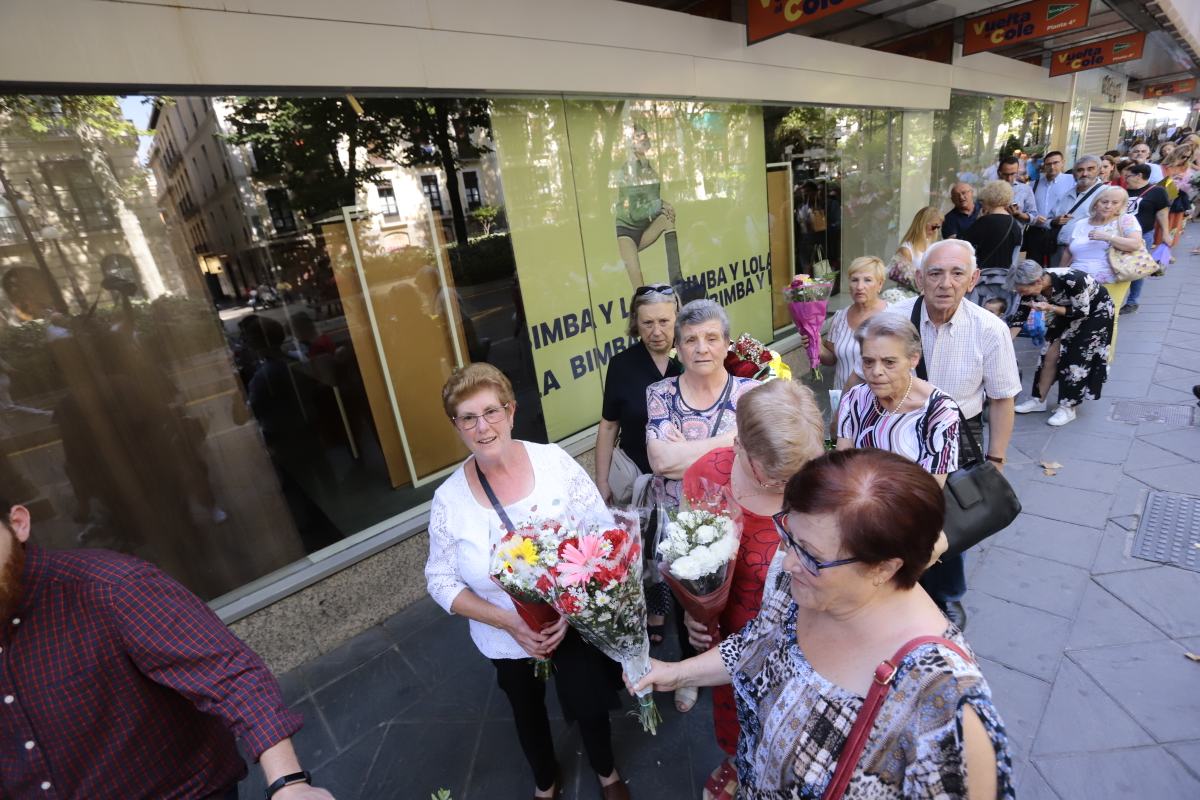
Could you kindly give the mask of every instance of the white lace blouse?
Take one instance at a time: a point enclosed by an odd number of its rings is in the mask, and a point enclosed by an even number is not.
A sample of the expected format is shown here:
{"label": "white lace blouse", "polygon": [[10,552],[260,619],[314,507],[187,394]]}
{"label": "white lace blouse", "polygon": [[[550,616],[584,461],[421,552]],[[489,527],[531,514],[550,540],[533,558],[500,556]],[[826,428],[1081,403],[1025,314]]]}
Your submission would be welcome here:
{"label": "white lace blouse", "polygon": [[[429,528],[430,551],[425,570],[428,592],[435,601],[449,613],[456,595],[468,588],[489,603],[513,611],[515,607],[504,591],[490,580],[488,570],[492,548],[504,534],[503,525],[493,508],[480,504],[471,493],[464,470],[474,462],[468,461],[451,474],[435,493],[432,503]],[[609,513],[593,481],[579,464],[559,446],[519,441],[518,445],[525,447],[534,471],[535,481],[533,491],[522,500],[506,505],[505,510],[515,526],[529,520],[607,517]],[[472,620],[470,630],[473,641],[484,656],[491,659],[521,659],[529,656],[512,637],[500,629]]]}

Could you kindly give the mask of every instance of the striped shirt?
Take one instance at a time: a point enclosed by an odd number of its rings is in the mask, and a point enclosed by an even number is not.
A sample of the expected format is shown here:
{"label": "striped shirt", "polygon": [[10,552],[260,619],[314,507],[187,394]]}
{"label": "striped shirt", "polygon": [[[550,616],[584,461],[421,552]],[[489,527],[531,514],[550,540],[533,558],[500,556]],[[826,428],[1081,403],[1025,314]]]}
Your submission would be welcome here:
{"label": "striped shirt", "polygon": [[949,396],[935,388],[923,408],[897,414],[882,414],[869,385],[859,384],[846,393],[839,407],[838,437],[847,439],[857,448],[877,448],[901,455],[913,461],[931,474],[946,474],[955,470],[958,464],[959,415],[957,406]]}
{"label": "striped shirt", "polygon": [[[920,329],[929,382],[953,398],[968,419],[981,414],[985,398],[1004,399],[1017,396],[1022,389],[1010,332],[1001,319],[965,298],[950,320],[939,327],[929,320],[927,308],[922,304]],[[883,313],[896,313],[910,319],[916,297],[896,304]]]}
{"label": "striped shirt", "polygon": [[860,372],[861,350],[848,321],[848,307],[837,311],[827,323],[824,338],[832,344],[836,357],[835,375],[833,388],[840,389],[845,385],[850,376]]}

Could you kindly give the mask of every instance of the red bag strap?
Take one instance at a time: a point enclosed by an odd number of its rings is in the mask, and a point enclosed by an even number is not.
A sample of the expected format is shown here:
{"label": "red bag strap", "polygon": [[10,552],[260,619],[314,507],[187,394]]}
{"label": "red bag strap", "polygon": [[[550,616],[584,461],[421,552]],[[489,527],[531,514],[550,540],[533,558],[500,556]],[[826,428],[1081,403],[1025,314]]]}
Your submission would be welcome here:
{"label": "red bag strap", "polygon": [[872,731],[875,720],[889,692],[900,663],[913,650],[927,643],[938,643],[951,649],[973,664],[972,657],[954,642],[940,636],[924,636],[915,638],[902,645],[892,657],[881,662],[876,668],[871,688],[857,716],[839,757],[834,774],[821,800],[841,800]]}

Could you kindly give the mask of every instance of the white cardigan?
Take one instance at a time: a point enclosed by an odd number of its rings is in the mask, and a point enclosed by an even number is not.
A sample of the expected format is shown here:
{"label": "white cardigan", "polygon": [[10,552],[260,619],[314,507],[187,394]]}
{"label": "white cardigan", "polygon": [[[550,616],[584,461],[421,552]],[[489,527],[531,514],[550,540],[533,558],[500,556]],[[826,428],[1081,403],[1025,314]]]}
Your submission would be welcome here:
{"label": "white cardigan", "polygon": [[[515,609],[506,593],[490,580],[488,573],[492,549],[504,534],[503,525],[493,508],[480,504],[471,493],[465,474],[466,467],[474,468],[472,459],[457,469],[436,491],[432,503],[429,527],[430,551],[425,570],[428,593],[448,613],[456,596],[465,589],[469,589],[488,602],[508,610]],[[611,518],[594,482],[572,457],[558,446],[519,441],[518,445],[525,447],[534,471],[534,490],[523,499],[504,507],[514,526],[530,520]],[[484,656],[490,659],[520,659],[529,657],[517,642],[503,630],[472,620],[470,630],[473,641]]]}

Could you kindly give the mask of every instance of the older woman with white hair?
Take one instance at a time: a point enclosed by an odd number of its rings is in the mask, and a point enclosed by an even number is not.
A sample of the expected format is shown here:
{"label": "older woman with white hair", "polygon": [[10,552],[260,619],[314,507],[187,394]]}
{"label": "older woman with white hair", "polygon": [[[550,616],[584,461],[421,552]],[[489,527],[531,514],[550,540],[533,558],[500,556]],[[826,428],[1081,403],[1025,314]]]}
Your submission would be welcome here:
{"label": "older woman with white hair", "polygon": [[[683,374],[651,384],[646,391],[647,417],[646,440],[648,460],[666,507],[679,507],[683,474],[700,458],[715,448],[732,447],[737,433],[736,412],[739,397],[759,383],[754,380],[732,376],[724,369],[724,359],[730,345],[730,324],[724,309],[713,300],[701,299],[687,303],[677,315],[675,325],[675,346],[684,370]],[[696,689],[688,686],[675,696],[675,706],[681,712],[688,712],[696,702]],[[675,618],[685,656],[691,655],[681,609],[675,604]],[[657,600],[652,600],[655,612],[665,610]]]}
{"label": "older woman with white hair", "polygon": [[[852,384],[861,383],[861,377],[856,374],[859,363],[859,347],[853,333],[864,321],[887,309],[888,303],[879,297],[886,279],[886,267],[880,258],[873,256],[863,256],[853,260],[847,270],[853,304],[837,311],[826,324],[822,332],[820,363],[824,366],[836,365],[833,387],[848,390]],[[807,347],[807,336],[801,334],[802,346]]]}
{"label": "older woman with white hair", "polygon": [[1074,226],[1065,252],[1059,266],[1079,270],[1088,274],[1106,289],[1116,309],[1109,351],[1109,363],[1114,362],[1119,310],[1129,290],[1130,281],[1117,281],[1109,262],[1108,252],[1111,247],[1129,253],[1144,247],[1140,224],[1135,216],[1125,213],[1128,201],[1127,191],[1120,187],[1110,187],[1100,191],[1091,207],[1088,219],[1078,221]]}
{"label": "older woman with white hair", "polygon": [[1076,418],[1076,407],[1085,399],[1099,399],[1107,374],[1110,340],[1114,331],[1116,311],[1114,303],[1107,290],[1090,275],[1078,269],[1046,271],[1034,261],[1024,260],[1009,273],[1007,287],[1030,300],[1022,304],[1011,324],[1014,338],[1032,310],[1054,313],[1053,319],[1048,327],[1032,389],[1032,398],[1015,406],[1016,414],[1047,411],[1047,396],[1052,385],[1057,382],[1059,386],[1058,407],[1047,421],[1050,426],[1065,425]]}

